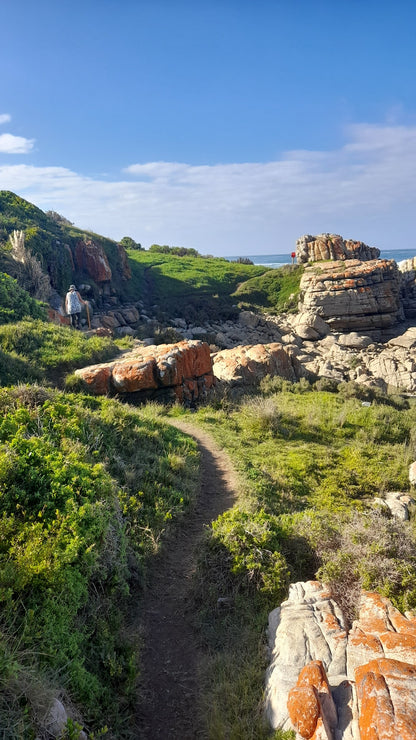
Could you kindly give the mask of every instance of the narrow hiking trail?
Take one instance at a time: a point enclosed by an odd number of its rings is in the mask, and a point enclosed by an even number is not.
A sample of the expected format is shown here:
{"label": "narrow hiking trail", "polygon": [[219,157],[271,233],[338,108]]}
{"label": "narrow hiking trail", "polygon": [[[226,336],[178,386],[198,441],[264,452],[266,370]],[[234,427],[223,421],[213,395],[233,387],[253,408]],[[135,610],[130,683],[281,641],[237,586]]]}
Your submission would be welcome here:
{"label": "narrow hiking trail", "polygon": [[185,740],[205,737],[199,724],[197,664],[201,655],[192,626],[192,607],[190,592],[198,554],[198,548],[207,526],[223,512],[232,506],[237,496],[237,478],[229,458],[216,444],[209,435],[189,423],[177,420],[170,420],[171,425],[196,438],[201,456],[199,493],[195,508],[176,529],[162,553],[156,557],[149,571],[149,585],[140,607],[143,630],[142,675],[141,691],[144,698],[137,717],[141,740]]}

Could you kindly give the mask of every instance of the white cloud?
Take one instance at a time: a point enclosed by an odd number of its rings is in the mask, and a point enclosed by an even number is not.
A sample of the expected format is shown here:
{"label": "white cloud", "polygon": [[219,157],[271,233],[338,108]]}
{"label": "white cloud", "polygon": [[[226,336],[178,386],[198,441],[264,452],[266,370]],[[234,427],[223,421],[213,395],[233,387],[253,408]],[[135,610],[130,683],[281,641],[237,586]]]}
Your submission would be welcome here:
{"label": "white cloud", "polygon": [[4,124],[5,123],[10,122],[11,118],[12,117],[8,114],[0,114],[0,124]]}
{"label": "white cloud", "polygon": [[416,127],[359,124],[346,129],[346,144],[334,151],[289,151],[277,161],[262,163],[240,163],[195,166],[176,162],[133,163],[124,170],[124,178],[118,181],[107,181],[86,177],[61,167],[0,166],[0,187],[13,190],[45,210],[57,210],[82,228],[88,228],[115,238],[130,235],[147,246],[153,242],[197,247],[201,252],[225,255],[292,251],[295,241],[301,234],[331,231],[387,249],[413,246],[414,210],[416,191]]}
{"label": "white cloud", "polygon": [[27,153],[32,149],[34,144],[34,140],[6,133],[0,135],[0,153],[15,154],[23,154]]}

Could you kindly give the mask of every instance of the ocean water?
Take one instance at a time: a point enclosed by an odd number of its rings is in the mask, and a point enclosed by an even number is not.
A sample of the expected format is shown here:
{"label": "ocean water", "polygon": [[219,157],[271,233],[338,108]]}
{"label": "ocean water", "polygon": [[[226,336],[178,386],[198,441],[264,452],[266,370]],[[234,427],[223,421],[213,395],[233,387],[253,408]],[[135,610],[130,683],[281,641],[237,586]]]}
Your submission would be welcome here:
{"label": "ocean water", "polygon": [[[291,263],[292,262],[290,254],[269,254],[267,255],[245,255],[256,265],[260,265],[271,268],[278,268]],[[385,250],[381,250],[380,257],[386,259],[393,259],[397,262],[416,256],[416,247],[413,249]],[[230,261],[235,261],[239,258],[235,256],[225,258]]]}

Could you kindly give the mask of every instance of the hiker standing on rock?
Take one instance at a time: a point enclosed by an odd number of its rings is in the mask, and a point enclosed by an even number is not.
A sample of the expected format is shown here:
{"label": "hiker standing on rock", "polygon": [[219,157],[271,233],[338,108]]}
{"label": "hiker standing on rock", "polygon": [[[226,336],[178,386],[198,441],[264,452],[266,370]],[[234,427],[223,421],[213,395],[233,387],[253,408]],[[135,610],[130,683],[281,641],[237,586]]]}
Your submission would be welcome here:
{"label": "hiker standing on rock", "polygon": [[65,302],[65,308],[66,312],[69,316],[72,327],[76,329],[80,329],[80,317],[82,305],[80,304],[86,305],[86,301],[83,300],[77,290],[75,285],[70,285],[69,290],[66,295]]}

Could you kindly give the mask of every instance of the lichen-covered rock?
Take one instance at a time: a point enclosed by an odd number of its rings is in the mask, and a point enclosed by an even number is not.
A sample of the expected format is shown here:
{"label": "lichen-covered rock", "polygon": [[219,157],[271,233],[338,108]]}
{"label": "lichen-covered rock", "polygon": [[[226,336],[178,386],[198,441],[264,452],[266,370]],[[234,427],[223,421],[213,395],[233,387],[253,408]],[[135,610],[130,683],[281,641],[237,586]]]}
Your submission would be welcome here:
{"label": "lichen-covered rock", "polygon": [[315,236],[309,235],[305,235],[298,239],[296,243],[296,257],[299,264],[318,261],[356,259],[363,261],[377,259],[380,255],[380,250],[376,248],[368,246],[362,242],[351,240],[345,240],[339,235],[325,233]]}
{"label": "lichen-covered rock", "polygon": [[[347,637],[337,616],[336,606],[325,587],[315,582],[292,584],[289,599],[269,615],[272,659],[266,678],[266,713],[273,728],[296,729],[298,738],[345,740],[414,740],[416,736],[416,616],[401,614],[388,599],[372,592],[362,592],[359,617]],[[334,630],[332,634],[327,628],[332,623]],[[342,668],[344,675],[333,672]],[[336,709],[336,715],[331,700],[331,693]],[[337,655],[335,667],[331,659]],[[283,709],[287,699],[287,715]]]}
{"label": "lichen-covered rock", "polygon": [[123,394],[153,391],[164,389],[172,389],[180,399],[194,399],[200,396],[203,391],[211,387],[213,382],[212,365],[209,347],[206,343],[198,341],[183,341],[172,345],[160,345],[142,346],[124,354],[120,359],[77,370],[76,375],[84,380],[92,392],[98,395],[113,393]]}
{"label": "lichen-covered rock", "polygon": [[367,664],[357,668],[355,674],[359,707],[359,718],[360,740],[414,740],[416,736],[416,666],[395,660],[382,658],[371,661]]}
{"label": "lichen-covered rock", "polygon": [[213,359],[213,374],[219,380],[240,384],[252,385],[256,383],[268,374],[277,375],[292,381],[298,380],[303,374],[293,352],[279,343],[270,343],[251,346],[239,346],[232,349],[224,350],[216,354]]}
{"label": "lichen-covered rock", "polygon": [[304,667],[299,674],[297,685],[289,692],[287,705],[290,718],[294,727],[302,738],[318,740],[332,740],[334,731],[338,723],[337,713],[324,668],[320,660],[314,660]]}
{"label": "lichen-covered rock", "polygon": [[391,327],[404,317],[400,300],[400,289],[401,281],[396,262],[392,260],[377,259],[365,262],[349,259],[305,268],[301,281],[299,310],[301,313],[308,312],[319,315],[333,331],[364,331]]}
{"label": "lichen-covered rock", "polygon": [[288,599],[269,615],[269,644],[271,651],[271,661],[266,677],[265,706],[266,714],[272,727],[290,729],[292,725],[289,719],[287,700],[289,692],[297,683],[300,672],[311,661],[320,660],[331,685],[337,685],[346,678],[346,643],[347,637],[342,614],[338,606],[327,589],[318,582],[310,582],[291,584]]}

